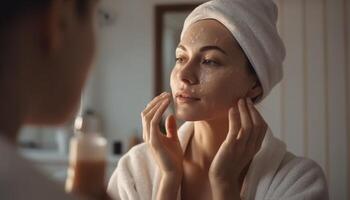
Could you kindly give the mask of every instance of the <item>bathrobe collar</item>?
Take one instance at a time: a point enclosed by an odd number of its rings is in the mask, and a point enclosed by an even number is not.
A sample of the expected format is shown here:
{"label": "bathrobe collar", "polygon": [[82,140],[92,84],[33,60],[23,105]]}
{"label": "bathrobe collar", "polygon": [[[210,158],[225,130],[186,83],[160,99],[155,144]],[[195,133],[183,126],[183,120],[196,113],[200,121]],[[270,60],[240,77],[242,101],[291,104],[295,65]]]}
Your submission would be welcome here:
{"label": "bathrobe collar", "polygon": [[[273,178],[273,174],[275,174],[286,153],[286,145],[281,141],[273,136],[272,132],[269,128],[267,131],[260,150],[255,156],[252,161],[246,175],[241,192],[241,199],[254,199],[253,195],[257,192],[267,193],[268,187],[271,183]],[[185,122],[178,130],[178,135],[181,146],[184,154],[190,139],[194,132],[194,122]],[[161,179],[161,175],[158,169],[155,176],[155,183],[153,189],[152,193],[152,197],[156,198],[156,195],[159,188],[159,184]],[[181,200],[181,185],[180,185],[177,197],[177,200]]]}

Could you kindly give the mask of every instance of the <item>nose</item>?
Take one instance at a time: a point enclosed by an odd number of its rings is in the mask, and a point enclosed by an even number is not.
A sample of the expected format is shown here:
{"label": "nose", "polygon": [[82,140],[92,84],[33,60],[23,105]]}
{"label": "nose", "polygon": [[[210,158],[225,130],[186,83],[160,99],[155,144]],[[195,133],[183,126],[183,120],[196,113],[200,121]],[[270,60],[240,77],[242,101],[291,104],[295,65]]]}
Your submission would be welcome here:
{"label": "nose", "polygon": [[193,85],[198,83],[197,72],[196,65],[191,61],[188,62],[182,66],[180,68],[178,72],[178,79],[183,83],[186,85]]}

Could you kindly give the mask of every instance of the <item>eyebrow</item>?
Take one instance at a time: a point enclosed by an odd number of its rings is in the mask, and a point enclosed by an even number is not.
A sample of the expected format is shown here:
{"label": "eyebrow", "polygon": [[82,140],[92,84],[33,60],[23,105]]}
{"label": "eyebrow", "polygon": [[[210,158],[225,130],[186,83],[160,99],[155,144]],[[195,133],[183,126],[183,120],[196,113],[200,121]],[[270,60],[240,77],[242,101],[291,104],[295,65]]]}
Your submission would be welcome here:
{"label": "eyebrow", "polygon": [[[205,46],[201,47],[199,51],[202,52],[211,50],[215,50],[219,51],[224,54],[227,55],[228,55],[223,49],[217,46],[213,45],[208,45],[210,46]],[[176,47],[185,51],[187,51],[187,49],[182,45],[178,45],[178,47]]]}
{"label": "eyebrow", "polygon": [[187,51],[187,50],[183,45],[178,45],[177,48],[184,50],[182,51]]}

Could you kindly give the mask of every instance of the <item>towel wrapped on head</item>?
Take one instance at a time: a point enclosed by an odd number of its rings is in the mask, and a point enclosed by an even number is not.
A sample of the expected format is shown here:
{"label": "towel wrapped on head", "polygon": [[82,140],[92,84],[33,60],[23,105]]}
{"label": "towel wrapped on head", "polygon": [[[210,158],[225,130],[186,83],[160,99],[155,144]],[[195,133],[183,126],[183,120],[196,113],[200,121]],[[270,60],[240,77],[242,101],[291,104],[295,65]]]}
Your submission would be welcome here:
{"label": "towel wrapped on head", "polygon": [[283,75],[282,63],[285,57],[285,47],[278,33],[276,25],[277,21],[277,8],[272,0],[214,0],[205,3],[199,6],[186,18],[181,35],[181,39],[190,25],[200,20],[208,19],[212,19],[216,20],[225,26],[230,31],[241,47],[255,71],[262,86],[263,92],[262,96],[257,101],[263,100],[269,93],[274,86],[282,79]]}

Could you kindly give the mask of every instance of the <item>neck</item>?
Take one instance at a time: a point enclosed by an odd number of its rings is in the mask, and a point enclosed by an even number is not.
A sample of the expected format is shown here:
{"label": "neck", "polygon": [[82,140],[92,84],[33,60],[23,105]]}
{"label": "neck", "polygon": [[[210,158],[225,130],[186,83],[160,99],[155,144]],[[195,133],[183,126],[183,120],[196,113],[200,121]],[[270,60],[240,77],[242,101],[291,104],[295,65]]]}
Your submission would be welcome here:
{"label": "neck", "polygon": [[33,50],[33,46],[36,41],[29,40],[27,36],[23,33],[33,33],[36,25],[25,21],[21,21],[4,32],[0,32],[0,89],[0,93],[4,94],[0,99],[0,135],[15,143],[18,135],[18,132],[22,125],[27,122],[27,114],[31,109],[31,103],[28,101],[33,93],[28,91],[33,89],[32,81],[26,76],[36,73],[31,70],[33,67],[38,65],[36,51]]}
{"label": "neck", "polygon": [[15,145],[18,133],[18,132],[23,121],[23,119],[21,111],[22,111],[20,102],[21,100],[20,96],[21,90],[19,90],[18,84],[16,81],[15,74],[10,70],[6,70],[10,68],[6,68],[0,65],[0,94],[4,94],[0,100],[0,135]]}
{"label": "neck", "polygon": [[1,104],[0,109],[0,135],[9,141],[11,142],[9,143],[15,144],[17,139],[18,133],[21,125],[21,121],[19,116],[18,115],[15,110],[11,110],[11,107],[5,107],[4,104]]}
{"label": "neck", "polygon": [[226,138],[228,131],[228,117],[217,119],[209,121],[199,121],[194,123],[194,134],[191,143],[191,148],[194,161],[201,167],[205,169],[209,169],[211,163],[221,145]]}
{"label": "neck", "polygon": [[[228,131],[229,126],[228,123],[228,118],[221,118],[216,120],[206,121],[200,121],[194,122],[194,133],[189,145],[190,147],[188,153],[189,159],[193,162],[200,168],[205,171],[209,170],[211,163],[220,147],[226,138]],[[242,187],[245,176],[249,168],[250,162],[243,170],[240,175],[239,179],[240,187]]]}

